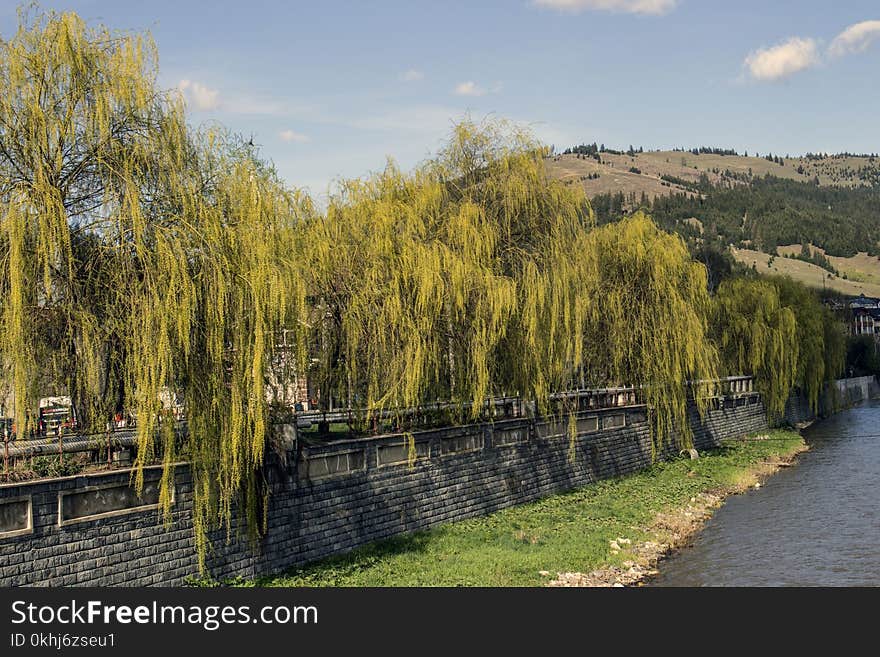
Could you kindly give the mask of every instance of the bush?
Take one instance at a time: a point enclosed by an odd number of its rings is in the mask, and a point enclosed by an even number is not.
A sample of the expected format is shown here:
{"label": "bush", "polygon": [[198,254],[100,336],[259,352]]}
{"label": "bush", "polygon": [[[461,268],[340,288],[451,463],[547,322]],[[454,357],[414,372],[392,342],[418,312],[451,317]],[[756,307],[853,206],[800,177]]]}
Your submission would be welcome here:
{"label": "bush", "polygon": [[869,335],[849,337],[847,344],[846,365],[846,373],[855,376],[868,376],[880,374],[880,346],[875,338]]}

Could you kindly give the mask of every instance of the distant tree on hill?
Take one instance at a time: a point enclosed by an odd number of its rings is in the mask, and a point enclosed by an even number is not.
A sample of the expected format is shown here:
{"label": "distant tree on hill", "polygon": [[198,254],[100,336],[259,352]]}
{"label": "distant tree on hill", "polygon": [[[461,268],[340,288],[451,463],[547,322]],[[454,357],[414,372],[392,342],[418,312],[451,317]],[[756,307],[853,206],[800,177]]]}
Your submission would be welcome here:
{"label": "distant tree on hill", "polygon": [[[669,230],[684,231],[680,222],[695,216],[706,226],[715,224],[720,239],[726,244],[736,244],[744,239],[753,240],[752,248],[759,244],[772,253],[777,246],[807,243],[822,249],[829,255],[848,257],[860,251],[875,255],[880,254],[880,217],[876,214],[880,203],[880,187],[861,186],[850,188],[817,186],[816,182],[802,182],[770,176],[753,177],[748,184],[711,183],[705,175],[698,183],[662,173],[659,180],[664,187],[675,186],[679,188],[675,193],[654,198],[650,205],[650,212],[656,222]],[[599,223],[618,220],[620,206],[608,202],[600,195],[592,198]],[[810,262],[836,274],[836,270],[822,253],[815,250],[807,255]]]}

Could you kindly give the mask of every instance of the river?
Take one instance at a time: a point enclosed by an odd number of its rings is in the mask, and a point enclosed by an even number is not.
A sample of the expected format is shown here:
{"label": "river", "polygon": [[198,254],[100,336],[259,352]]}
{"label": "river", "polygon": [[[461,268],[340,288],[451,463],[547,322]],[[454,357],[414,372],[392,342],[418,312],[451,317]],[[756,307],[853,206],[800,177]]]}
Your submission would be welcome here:
{"label": "river", "polygon": [[800,455],[797,464],[770,477],[761,488],[727,499],[691,545],[660,563],[660,574],[650,584],[656,586],[880,586],[880,401],[870,401],[816,423],[802,432],[811,450]]}

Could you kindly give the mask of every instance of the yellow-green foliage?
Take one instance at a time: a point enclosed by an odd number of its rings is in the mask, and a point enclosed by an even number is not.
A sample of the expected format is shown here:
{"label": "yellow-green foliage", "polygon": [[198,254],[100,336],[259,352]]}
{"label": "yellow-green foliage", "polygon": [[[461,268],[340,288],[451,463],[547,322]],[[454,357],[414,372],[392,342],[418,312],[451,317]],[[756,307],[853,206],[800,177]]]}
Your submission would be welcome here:
{"label": "yellow-green foliage", "polygon": [[827,307],[822,307],[824,338],[825,380],[832,380],[843,376],[846,364],[848,327]]}
{"label": "yellow-green foliage", "polygon": [[314,222],[307,237],[311,296],[314,300],[315,343],[321,346],[324,391],[356,405],[377,409],[413,406],[437,398],[471,403],[474,417],[488,394],[506,389],[545,396],[562,371],[559,359],[547,358],[549,347],[571,360],[578,346],[569,307],[562,312],[562,299],[570,290],[549,284],[564,279],[575,258],[571,246],[591,223],[584,194],[545,177],[540,147],[523,134],[503,124],[479,125],[466,121],[458,125],[447,149],[409,175],[391,165],[370,179],[345,182],[324,216]]}
{"label": "yellow-green foliage", "polygon": [[[161,93],[155,88],[155,49],[149,39],[90,28],[72,12],[30,20],[24,15],[18,33],[2,46],[0,61],[0,218],[0,285],[3,328],[0,361],[16,395],[17,426],[25,427],[27,408],[35,408],[37,377],[53,367],[55,383],[72,394],[82,428],[101,431],[115,410],[128,409],[138,416],[138,466],[162,453],[166,467],[161,496],[166,512],[170,509],[173,461],[179,456],[191,461],[195,482],[195,519],[200,557],[204,561],[207,529],[230,519],[232,501],[241,499],[253,530],[258,525],[259,479],[267,436],[266,380],[279,327],[300,324],[305,301],[296,261],[297,222],[312,212],[308,200],[286,190],[249,149],[220,131],[197,136],[187,129],[180,97]],[[176,396],[184,398],[188,420],[187,443],[177,448],[166,403]]]}
{"label": "yellow-green foliage", "polygon": [[[319,360],[315,381],[322,396],[370,413],[450,399],[457,403],[456,417],[478,417],[488,395],[521,394],[547,413],[551,391],[594,385],[643,383],[659,445],[677,431],[686,447],[690,438],[686,415],[688,380],[694,381],[698,405],[705,406],[704,380],[715,377],[717,352],[706,335],[710,304],[704,267],[691,260],[682,239],[659,230],[643,213],[597,229],[584,191],[549,178],[545,169],[546,150],[521,129],[502,121],[460,122],[443,150],[408,174],[389,163],[381,174],[342,183],[323,216],[315,213],[308,198],[285,187],[249,145],[217,128],[198,133],[187,127],[181,98],[156,89],[156,51],[149,38],[90,28],[73,13],[22,19],[20,29],[0,50],[0,388],[15,390],[17,425],[22,428],[47,385],[72,395],[82,428],[102,431],[114,412],[125,409],[138,416],[137,486],[143,485],[143,465],[160,458],[165,465],[160,498],[167,515],[173,496],[175,461],[191,462],[195,498],[193,522],[202,566],[210,528],[231,524],[233,504],[239,503],[255,533],[265,524],[266,494],[261,478],[268,436],[270,389],[286,383],[276,367],[303,375],[308,355]],[[756,373],[775,411],[797,375],[812,399],[827,370],[822,343],[835,332],[796,290],[782,289],[794,310],[779,302],[779,285],[733,282],[720,290],[715,312],[725,366]],[[184,402],[188,425],[182,437],[172,430],[174,399]],[[293,353],[277,353],[276,340],[282,328],[293,329]],[[408,459],[415,462],[415,440],[408,434]],[[573,448],[577,425],[571,417],[568,428]]]}
{"label": "yellow-green foliage", "polygon": [[[779,291],[781,303],[791,308],[796,317],[798,348],[797,385],[806,396],[814,412],[819,411],[819,397],[825,381],[835,377],[843,370],[845,359],[845,348],[842,343],[840,329],[828,310],[821,304],[817,295],[814,291],[788,277],[773,277],[773,281]],[[825,344],[827,335],[830,344]]]}
{"label": "yellow-green foliage", "polygon": [[0,156],[2,217],[3,307],[2,363],[10,368],[16,399],[16,425],[24,429],[31,420],[26,413],[26,401],[33,398],[38,372],[34,362],[49,364],[44,347],[64,354],[59,363],[63,368],[73,356],[82,362],[70,391],[77,398],[92,396],[106,386],[106,369],[98,362],[108,319],[81,299],[94,291],[92,283],[100,279],[92,266],[109,262],[115,254],[101,261],[76,257],[75,252],[88,252],[100,230],[110,233],[133,186],[137,162],[142,161],[155,140],[151,131],[162,131],[161,103],[146,72],[150,70],[156,54],[150,43],[138,37],[121,39],[103,30],[91,32],[75,14],[53,15],[29,25],[25,18],[13,39],[2,44],[0,63]]}
{"label": "yellow-green foliage", "polygon": [[824,382],[842,373],[845,359],[845,338],[843,326],[809,289],[787,277],[757,278],[739,278],[725,281],[719,287],[715,300],[713,325],[715,338],[719,345],[726,374],[753,374],[770,416],[778,418],[783,414],[786,401],[796,386],[803,392],[813,410],[818,411],[819,398]]}
{"label": "yellow-green foliage", "polygon": [[708,390],[704,382],[716,377],[717,353],[707,337],[709,300],[705,266],[690,259],[686,245],[679,236],[661,231],[645,214],[637,213],[617,223],[607,225],[592,232],[585,241],[581,257],[589,273],[584,278],[593,281],[584,331],[586,348],[584,366],[590,373],[589,380],[616,384],[641,383],[653,414],[656,442],[665,442],[674,430],[678,432],[685,447],[690,445],[691,436],[686,411],[689,381],[693,382],[695,397],[701,411],[705,410]]}
{"label": "yellow-green foliage", "polygon": [[345,182],[340,194],[332,200],[326,217],[316,219],[309,233],[309,296],[314,299],[315,342],[324,358],[321,379],[324,392],[372,410],[413,406],[438,398],[470,403],[473,417],[489,394],[520,394],[535,401],[546,411],[550,392],[584,384],[646,382],[647,397],[654,407],[658,440],[663,440],[678,428],[687,441],[686,404],[688,379],[708,379],[715,374],[715,354],[705,335],[708,302],[705,268],[690,259],[683,241],[660,230],[643,214],[594,231],[590,206],[581,191],[547,178],[542,148],[527,135],[504,122],[463,122],[456,127],[446,148],[411,174],[403,174],[392,164],[369,180]]}
{"label": "yellow-green foliage", "polygon": [[792,309],[782,305],[776,285],[771,280],[736,278],[721,282],[714,300],[714,330],[725,374],[750,374],[755,376],[756,388],[760,391],[769,414],[773,417],[781,417],[787,399],[797,379],[799,356],[799,344],[797,338],[797,317]]}

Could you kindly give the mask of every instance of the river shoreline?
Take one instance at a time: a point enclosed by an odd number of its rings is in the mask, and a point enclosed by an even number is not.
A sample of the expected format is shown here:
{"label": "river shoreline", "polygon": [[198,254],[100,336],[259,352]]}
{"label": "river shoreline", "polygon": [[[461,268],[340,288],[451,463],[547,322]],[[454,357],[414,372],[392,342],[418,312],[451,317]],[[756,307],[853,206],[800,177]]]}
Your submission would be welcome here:
{"label": "river shoreline", "polygon": [[798,466],[776,474],[758,493],[730,498],[687,548],[662,561],[659,574],[644,584],[653,587],[880,587],[880,526],[877,522],[880,505],[876,492],[876,483],[880,477],[880,402],[869,400],[823,418],[801,433],[811,449],[798,460]]}
{"label": "river shoreline", "polygon": [[[647,526],[638,528],[651,536],[651,540],[633,543],[630,539],[620,537],[609,542],[611,554],[623,558],[621,565],[608,565],[587,573],[570,572],[560,573],[546,585],[552,587],[632,587],[643,586],[660,574],[659,569],[665,560],[689,546],[708,521],[729,497],[762,487],[766,480],[781,469],[794,465],[799,455],[811,448],[805,443],[795,445],[787,452],[764,458],[743,468],[736,480],[727,485],[712,487],[693,496],[685,505],[660,512]],[[767,434],[741,439],[739,441],[758,441],[771,439]]]}
{"label": "river shoreline", "polygon": [[658,462],[644,470],[620,478],[608,479],[490,514],[383,541],[282,574],[236,583],[247,586],[539,586],[633,586],[647,581],[661,557],[686,544],[727,496],[750,488],[789,463],[806,447],[802,435],[796,431],[766,430],[746,438],[725,440],[719,448],[705,451],[694,460],[687,457]]}

